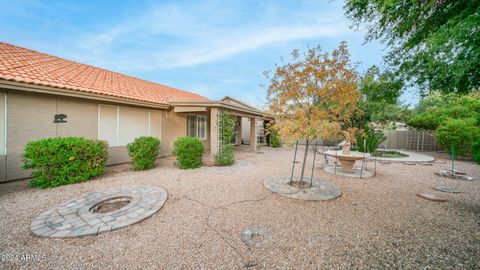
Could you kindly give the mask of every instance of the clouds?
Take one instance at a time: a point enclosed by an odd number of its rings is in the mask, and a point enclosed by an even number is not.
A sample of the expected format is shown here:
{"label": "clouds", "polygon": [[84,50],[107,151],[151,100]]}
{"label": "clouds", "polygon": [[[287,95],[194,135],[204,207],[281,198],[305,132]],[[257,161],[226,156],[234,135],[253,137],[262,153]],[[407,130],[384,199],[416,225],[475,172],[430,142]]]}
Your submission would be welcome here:
{"label": "clouds", "polygon": [[148,7],[127,19],[116,21],[95,33],[88,33],[83,39],[81,47],[84,52],[75,56],[78,59],[105,65],[108,58],[111,65],[123,71],[136,70],[169,69],[187,67],[210,63],[270,45],[306,39],[335,37],[350,32],[344,21],[323,12],[316,10],[300,10],[284,8],[280,9],[275,5],[271,6],[263,6],[254,12],[244,5],[240,4],[224,7],[224,3],[211,1],[194,4],[170,4]]}
{"label": "clouds", "polygon": [[128,1],[106,0],[84,0],[76,2],[52,1],[46,5],[36,0],[12,2],[0,9],[0,39],[4,41],[55,55],[179,88],[193,91],[212,99],[218,99],[228,94],[259,106],[265,99],[266,89],[260,86],[268,83],[261,73],[270,68],[283,57],[287,57],[294,48],[304,50],[308,46],[322,45],[323,49],[329,51],[338,46],[340,41],[345,40],[349,43],[353,60],[376,65],[381,61],[381,48],[370,44],[363,46],[363,34],[354,32],[348,26],[348,21],[343,17],[342,1],[294,0],[237,0],[166,0],[158,1],[144,0]]}

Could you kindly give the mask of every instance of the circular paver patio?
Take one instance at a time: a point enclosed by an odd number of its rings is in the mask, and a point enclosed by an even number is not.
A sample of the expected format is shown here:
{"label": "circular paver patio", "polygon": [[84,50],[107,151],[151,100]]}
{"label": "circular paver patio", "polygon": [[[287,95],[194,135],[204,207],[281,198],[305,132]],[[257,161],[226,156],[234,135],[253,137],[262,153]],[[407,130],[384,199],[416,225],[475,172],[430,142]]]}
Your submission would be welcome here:
{"label": "circular paver patio", "polygon": [[[148,186],[128,186],[87,193],[76,199],[65,202],[54,208],[46,211],[42,213],[31,222],[31,230],[34,235],[45,237],[68,237],[95,236],[101,233],[116,230],[141,221],[151,216],[158,211],[159,211],[167,199],[168,195],[166,191],[160,187]],[[126,205],[118,210],[104,213],[97,212],[98,206],[110,201],[119,201],[121,200],[130,202]]]}
{"label": "circular paver patio", "polygon": [[355,178],[366,178],[371,177],[374,175],[371,172],[364,169],[362,172],[360,168],[353,168],[353,172],[345,172],[341,171],[341,167],[337,166],[335,169],[335,166],[326,166],[323,170],[329,173],[341,176],[343,176]]}
{"label": "circular paver patio", "polygon": [[[334,199],[338,197],[342,194],[341,190],[335,185],[324,180],[314,178],[312,182],[312,187],[305,188],[301,188],[290,185],[290,177],[286,176],[274,176],[263,181],[264,186],[271,191],[280,195],[291,198],[296,199],[315,201],[325,201]],[[304,177],[304,182],[310,183],[310,178]],[[294,177],[292,181],[299,181],[300,177]]]}

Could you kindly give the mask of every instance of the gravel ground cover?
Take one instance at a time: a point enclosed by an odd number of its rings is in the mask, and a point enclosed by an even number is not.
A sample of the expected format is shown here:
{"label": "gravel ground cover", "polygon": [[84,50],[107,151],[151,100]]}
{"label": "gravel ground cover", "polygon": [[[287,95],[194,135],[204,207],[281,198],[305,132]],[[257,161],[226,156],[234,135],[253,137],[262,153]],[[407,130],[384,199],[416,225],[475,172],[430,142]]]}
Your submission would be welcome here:
{"label": "gravel ground cover", "polygon": [[[2,215],[0,222],[0,268],[51,269],[294,269],[343,269],[347,268],[366,269],[480,269],[480,167],[474,163],[459,161],[456,168],[477,178],[471,182],[438,177],[433,172],[446,169],[450,165],[436,162],[431,166],[377,163],[377,176],[364,179],[350,178],[328,174],[321,169],[321,159],[317,161],[315,176],[337,185],[342,191],[342,196],[332,201],[314,202],[290,199],[276,195],[263,187],[262,180],[277,175],[289,175],[293,156],[292,149],[264,149],[273,155],[256,155],[245,152],[237,153],[237,157],[251,162],[255,165],[244,170],[234,170],[219,174],[211,173],[202,168],[184,171],[173,167],[173,159],[160,159],[155,169],[144,172],[135,172],[123,169],[112,170],[104,176],[92,181],[45,190],[27,188],[25,180],[0,185],[0,207]],[[162,209],[150,218],[134,225],[95,237],[56,239],[35,237],[30,231],[30,221],[38,214],[67,200],[92,191],[126,185],[140,185],[159,186],[168,191],[169,197]],[[263,228],[271,237],[271,244],[265,248],[248,247],[241,241],[241,232],[249,228]],[[447,198],[448,202],[440,203],[428,201],[415,195],[428,192]],[[431,188],[438,185],[449,186],[465,192],[460,194],[442,193]]]}

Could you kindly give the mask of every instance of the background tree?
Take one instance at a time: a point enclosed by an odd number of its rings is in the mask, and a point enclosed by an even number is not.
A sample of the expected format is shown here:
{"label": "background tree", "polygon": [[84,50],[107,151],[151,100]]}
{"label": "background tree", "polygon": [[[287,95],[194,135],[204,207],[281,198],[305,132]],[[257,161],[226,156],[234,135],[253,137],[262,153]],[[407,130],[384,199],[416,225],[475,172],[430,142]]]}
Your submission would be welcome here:
{"label": "background tree", "polygon": [[[303,180],[308,150],[308,146],[311,141],[319,138],[330,140],[337,139],[341,136],[343,127],[350,119],[357,106],[358,94],[356,90],[356,74],[351,64],[349,54],[346,43],[342,42],[339,47],[330,54],[322,51],[319,46],[308,50],[305,54],[300,54],[297,49],[292,52],[292,62],[275,66],[275,71],[266,72],[266,76],[271,80],[268,89],[268,97],[269,109],[276,117],[275,127],[283,138],[290,142],[303,139],[306,143],[300,180]],[[353,129],[348,130],[351,134]]]}
{"label": "background tree", "polygon": [[356,114],[352,121],[354,121],[352,125],[358,128],[362,128],[370,122],[377,122],[383,124],[393,121],[405,121],[408,116],[409,112],[408,108],[400,103],[399,98],[401,96],[402,92],[403,83],[395,78],[391,72],[386,71],[382,72],[377,66],[373,66],[367,70],[364,75],[359,78],[358,86],[358,90],[362,96],[359,102],[359,109],[363,113]]}
{"label": "background tree", "polygon": [[456,92],[463,93],[480,89],[480,1],[474,0],[438,0],[416,1],[386,0],[347,0],[344,7],[347,17],[353,21],[353,25],[358,28],[366,26],[367,31],[366,41],[379,40],[391,48],[385,60],[394,69],[396,74],[405,81],[410,81],[418,86],[422,94],[434,90],[445,92]]}
{"label": "background tree", "polygon": [[425,130],[432,132],[436,137],[438,144],[444,146],[447,151],[450,151],[452,144],[455,148],[456,155],[470,155],[475,147],[471,147],[480,140],[480,93],[476,92],[467,95],[432,93],[421,100],[414,111],[414,116],[408,121],[408,125],[414,128]]}

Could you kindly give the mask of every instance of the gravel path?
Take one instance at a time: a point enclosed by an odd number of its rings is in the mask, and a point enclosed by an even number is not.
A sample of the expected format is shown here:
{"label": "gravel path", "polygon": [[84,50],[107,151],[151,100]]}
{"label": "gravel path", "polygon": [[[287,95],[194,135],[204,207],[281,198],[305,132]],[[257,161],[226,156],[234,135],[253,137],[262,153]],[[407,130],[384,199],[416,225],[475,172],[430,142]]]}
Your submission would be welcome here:
{"label": "gravel path", "polygon": [[[25,181],[0,184],[0,207],[2,215],[0,222],[0,268],[77,269],[244,269],[299,269],[343,269],[347,268],[368,269],[390,269],[394,268],[415,269],[480,269],[480,167],[470,162],[457,162],[457,168],[477,178],[472,183],[438,177],[432,172],[447,169],[448,164],[436,163],[431,166],[377,163],[377,176],[366,179],[348,178],[329,174],[320,169],[321,159],[317,161],[316,177],[330,181],[342,190],[343,196],[329,202],[314,202],[295,200],[275,195],[263,187],[262,181],[270,176],[290,174],[293,151],[289,149],[268,149],[268,154],[237,153],[238,157],[255,165],[246,169],[227,171],[221,174],[211,173],[203,168],[185,171],[174,168],[172,159],[161,159],[156,169],[144,172],[113,170],[102,178],[83,183],[45,190],[27,188]],[[34,237],[30,231],[30,220],[43,211],[84,193],[112,187],[129,185],[142,185],[159,186],[168,191],[169,197],[163,208],[150,218],[132,226],[98,236],[70,239],[55,239]],[[264,248],[247,247],[241,240],[241,232],[248,228],[261,228],[271,236],[271,246]],[[430,192],[449,199],[446,203],[437,203],[418,198],[415,193]],[[460,194],[441,193],[430,188],[441,184],[465,191]]]}

